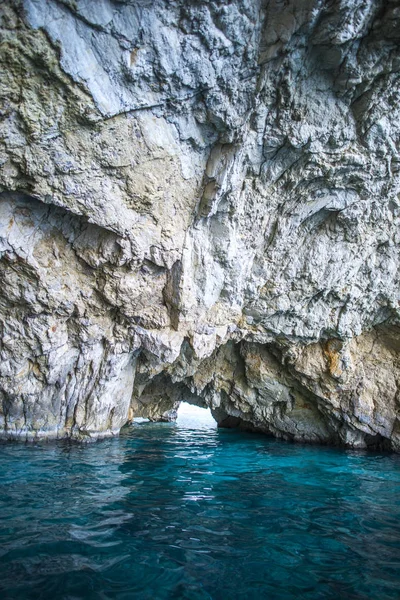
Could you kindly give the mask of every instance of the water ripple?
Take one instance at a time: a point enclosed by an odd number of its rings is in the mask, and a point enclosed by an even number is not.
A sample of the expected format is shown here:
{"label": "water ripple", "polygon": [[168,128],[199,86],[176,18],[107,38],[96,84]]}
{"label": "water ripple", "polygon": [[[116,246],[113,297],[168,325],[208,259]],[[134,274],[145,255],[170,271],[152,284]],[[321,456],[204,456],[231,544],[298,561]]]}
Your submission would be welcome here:
{"label": "water ripple", "polygon": [[196,430],[189,419],[177,425],[142,423],[125,429],[120,438],[82,447],[72,444],[0,445],[0,588],[2,600],[102,599],[137,600],[187,599],[192,600],[328,599],[383,600],[400,598],[400,456],[291,445],[260,436],[219,430],[209,423]]}

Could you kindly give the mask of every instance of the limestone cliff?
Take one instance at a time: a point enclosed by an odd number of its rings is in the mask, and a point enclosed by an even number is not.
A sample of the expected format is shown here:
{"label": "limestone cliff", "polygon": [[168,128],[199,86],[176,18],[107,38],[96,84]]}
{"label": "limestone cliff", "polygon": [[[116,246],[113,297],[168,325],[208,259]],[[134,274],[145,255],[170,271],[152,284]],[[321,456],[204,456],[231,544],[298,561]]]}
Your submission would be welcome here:
{"label": "limestone cliff", "polygon": [[287,439],[400,449],[400,322],[399,318],[400,160],[400,3],[396,0],[30,0],[6,0],[1,3],[0,162],[0,428],[3,438],[98,437],[115,433],[134,415],[168,420],[182,399],[211,407],[219,424],[263,431]]}

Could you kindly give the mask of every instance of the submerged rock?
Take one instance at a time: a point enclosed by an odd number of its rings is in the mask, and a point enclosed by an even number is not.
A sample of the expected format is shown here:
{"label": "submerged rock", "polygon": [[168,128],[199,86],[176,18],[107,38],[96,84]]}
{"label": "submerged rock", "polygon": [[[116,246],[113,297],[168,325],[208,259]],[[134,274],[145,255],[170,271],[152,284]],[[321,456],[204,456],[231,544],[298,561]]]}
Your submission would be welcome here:
{"label": "submerged rock", "polygon": [[400,376],[399,265],[400,188],[400,15],[397,1],[274,0],[190,1],[101,0],[6,0],[0,7],[1,27],[0,288],[0,434],[5,438],[70,437],[85,439],[114,434],[133,416],[172,420],[181,400],[211,407],[218,424],[257,430],[288,439],[400,450],[399,395]]}

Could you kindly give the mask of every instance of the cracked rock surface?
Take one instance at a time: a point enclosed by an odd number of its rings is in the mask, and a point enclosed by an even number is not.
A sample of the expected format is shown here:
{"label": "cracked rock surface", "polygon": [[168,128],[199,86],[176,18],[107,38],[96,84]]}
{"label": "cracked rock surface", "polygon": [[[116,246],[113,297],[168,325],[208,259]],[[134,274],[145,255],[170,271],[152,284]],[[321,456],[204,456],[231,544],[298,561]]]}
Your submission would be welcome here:
{"label": "cracked rock surface", "polygon": [[396,0],[158,0],[4,0],[0,9],[0,436],[7,439],[61,438],[89,439],[115,434],[135,415],[170,421],[182,400],[209,407],[221,426],[245,428],[292,440],[400,450],[400,298],[399,289],[400,189],[400,3]]}

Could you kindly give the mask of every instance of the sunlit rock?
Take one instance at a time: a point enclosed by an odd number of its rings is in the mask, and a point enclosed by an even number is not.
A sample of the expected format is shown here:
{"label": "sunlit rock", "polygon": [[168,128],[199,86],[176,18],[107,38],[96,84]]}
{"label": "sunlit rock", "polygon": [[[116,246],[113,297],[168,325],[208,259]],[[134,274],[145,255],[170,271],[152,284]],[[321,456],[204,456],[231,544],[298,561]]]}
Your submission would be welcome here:
{"label": "sunlit rock", "polygon": [[133,416],[172,420],[181,401],[210,407],[220,425],[245,427],[292,440],[400,449],[399,398],[399,178],[400,150],[399,17],[395,2],[377,2],[276,1],[186,2],[7,0],[1,4],[0,245],[0,428],[3,438],[68,437],[86,439],[115,434]]}

